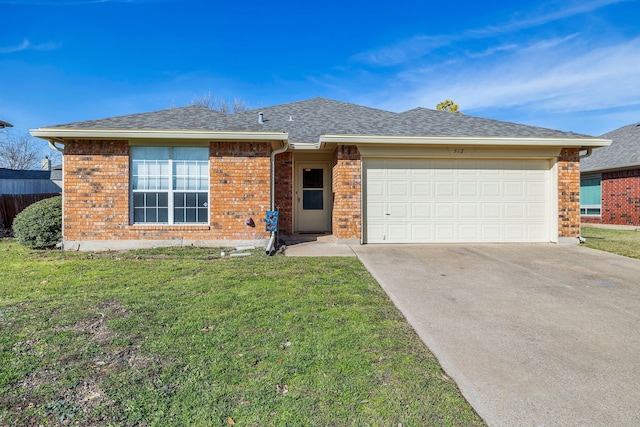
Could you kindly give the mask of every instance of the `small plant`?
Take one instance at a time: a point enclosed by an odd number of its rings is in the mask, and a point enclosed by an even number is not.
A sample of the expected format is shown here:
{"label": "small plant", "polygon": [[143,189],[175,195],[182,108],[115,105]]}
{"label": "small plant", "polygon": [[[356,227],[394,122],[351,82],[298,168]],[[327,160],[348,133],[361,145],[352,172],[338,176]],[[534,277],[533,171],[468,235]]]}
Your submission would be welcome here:
{"label": "small plant", "polygon": [[13,223],[13,231],[17,242],[24,246],[32,248],[46,248],[55,246],[62,237],[62,196],[57,196],[33,203],[16,216]]}

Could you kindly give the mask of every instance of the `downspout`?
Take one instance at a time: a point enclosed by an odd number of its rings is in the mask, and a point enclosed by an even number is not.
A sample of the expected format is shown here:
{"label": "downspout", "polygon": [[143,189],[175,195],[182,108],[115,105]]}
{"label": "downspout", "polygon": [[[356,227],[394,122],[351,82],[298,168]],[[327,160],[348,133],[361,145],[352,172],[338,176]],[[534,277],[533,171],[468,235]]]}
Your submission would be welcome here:
{"label": "downspout", "polygon": [[[289,146],[288,140],[284,140],[284,146],[271,152],[271,160],[270,164],[271,168],[271,177],[270,181],[271,186],[270,209],[273,211],[275,208],[275,156],[284,152],[288,150]],[[271,254],[275,243],[276,232],[271,232],[270,238],[266,248],[266,254],[269,255]]]}
{"label": "downspout", "polygon": [[54,140],[48,139],[47,141],[51,149],[64,153],[64,147],[60,147],[56,146]]}
{"label": "downspout", "polygon": [[581,159],[586,158],[590,156],[591,156],[592,152],[592,148],[586,148],[586,153],[583,155],[579,155],[580,160]]}
{"label": "downspout", "polygon": [[[54,140],[48,139],[47,141],[51,149],[58,151],[62,154],[62,164],[64,165],[64,147],[59,147],[55,144]],[[65,217],[63,213],[62,218],[62,229],[63,235],[61,241],[61,251],[65,251],[64,241],[65,243],[64,234],[64,227]],[[62,200],[62,205],[64,209],[64,206],[65,193],[64,188],[64,175],[62,178],[62,186],[61,190]],[[63,167],[63,175],[64,173],[64,166]]]}

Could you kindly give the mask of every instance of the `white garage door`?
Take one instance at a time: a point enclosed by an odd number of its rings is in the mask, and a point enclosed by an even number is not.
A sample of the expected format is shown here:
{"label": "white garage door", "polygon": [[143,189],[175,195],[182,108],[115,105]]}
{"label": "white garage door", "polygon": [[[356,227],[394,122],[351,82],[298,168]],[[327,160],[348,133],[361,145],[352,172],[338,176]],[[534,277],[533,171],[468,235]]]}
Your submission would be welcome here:
{"label": "white garage door", "polygon": [[366,236],[365,243],[503,242],[550,242],[550,203],[551,197],[550,162],[545,160],[406,159],[364,159]]}

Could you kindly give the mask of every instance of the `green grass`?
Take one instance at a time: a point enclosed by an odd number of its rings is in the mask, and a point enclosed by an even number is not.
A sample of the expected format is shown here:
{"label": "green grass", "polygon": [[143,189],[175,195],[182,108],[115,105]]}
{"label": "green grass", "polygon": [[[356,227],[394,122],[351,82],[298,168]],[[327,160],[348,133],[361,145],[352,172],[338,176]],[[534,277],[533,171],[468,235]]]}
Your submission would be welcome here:
{"label": "green grass", "polygon": [[265,257],[262,250],[244,258],[218,258],[219,250],[196,248],[97,253],[68,253],[28,250],[5,238],[0,246],[0,425],[229,426],[364,426],[484,425],[453,384],[364,267],[354,258],[309,258]]}
{"label": "green grass", "polygon": [[606,228],[601,228],[591,227],[583,225],[581,228],[581,234],[586,240],[584,246],[633,258],[640,259],[640,232],[633,230],[621,230]]}

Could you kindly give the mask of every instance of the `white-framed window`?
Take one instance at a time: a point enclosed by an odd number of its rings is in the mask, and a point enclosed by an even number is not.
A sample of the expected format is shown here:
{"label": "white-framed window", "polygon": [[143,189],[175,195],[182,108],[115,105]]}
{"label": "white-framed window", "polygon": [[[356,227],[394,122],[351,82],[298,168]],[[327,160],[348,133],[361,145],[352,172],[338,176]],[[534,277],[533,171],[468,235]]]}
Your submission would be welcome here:
{"label": "white-framed window", "polygon": [[589,176],[581,177],[580,184],[580,214],[582,215],[601,216],[601,175],[593,175]]}
{"label": "white-framed window", "polygon": [[165,147],[131,146],[131,211],[133,224],[209,224],[209,147]]}

